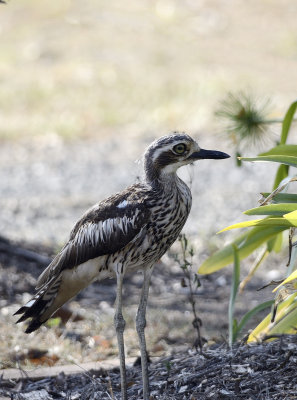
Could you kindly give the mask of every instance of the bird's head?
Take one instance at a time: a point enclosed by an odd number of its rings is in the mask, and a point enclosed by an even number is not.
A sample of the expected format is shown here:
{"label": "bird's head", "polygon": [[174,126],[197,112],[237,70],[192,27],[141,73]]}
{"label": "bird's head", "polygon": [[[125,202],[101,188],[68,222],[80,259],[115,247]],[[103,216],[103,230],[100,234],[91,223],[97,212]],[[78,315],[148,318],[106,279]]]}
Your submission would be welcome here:
{"label": "bird's head", "polygon": [[202,149],[198,146],[197,142],[188,135],[183,133],[172,133],[174,134],[164,136],[158,139],[151,144],[146,151],[144,157],[144,164],[146,179],[151,182],[161,179],[169,175],[175,174],[179,167],[192,163],[197,160],[202,159],[222,159],[231,157],[227,154],[219,151]]}

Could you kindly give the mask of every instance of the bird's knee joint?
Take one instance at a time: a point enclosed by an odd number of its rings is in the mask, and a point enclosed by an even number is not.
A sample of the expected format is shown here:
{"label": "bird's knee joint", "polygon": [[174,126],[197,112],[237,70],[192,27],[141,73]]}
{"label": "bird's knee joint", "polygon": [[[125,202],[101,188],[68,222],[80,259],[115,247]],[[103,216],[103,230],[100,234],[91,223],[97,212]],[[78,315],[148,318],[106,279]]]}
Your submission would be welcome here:
{"label": "bird's knee joint", "polygon": [[145,330],[146,324],[146,320],[147,319],[143,318],[137,316],[136,319],[136,328],[137,332],[143,332],[144,328]]}
{"label": "bird's knee joint", "polygon": [[114,318],[114,321],[115,329],[120,331],[124,331],[126,323],[122,314],[116,314]]}

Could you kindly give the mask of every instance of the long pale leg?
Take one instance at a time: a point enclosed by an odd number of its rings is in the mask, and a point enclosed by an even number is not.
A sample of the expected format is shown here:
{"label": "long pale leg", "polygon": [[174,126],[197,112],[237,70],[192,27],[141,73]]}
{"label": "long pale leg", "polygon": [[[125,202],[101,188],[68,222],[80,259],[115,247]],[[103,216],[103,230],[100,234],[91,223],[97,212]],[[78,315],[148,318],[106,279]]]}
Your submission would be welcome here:
{"label": "long pale leg", "polygon": [[139,305],[136,318],[136,328],[139,338],[140,349],[141,355],[142,377],[143,383],[143,400],[149,400],[149,387],[148,368],[148,364],[146,347],[146,343],[144,331],[146,324],[146,311],[149,289],[150,284],[150,280],[153,268],[149,267],[143,271],[143,283]]}
{"label": "long pale leg", "polygon": [[120,364],[121,386],[121,392],[122,400],[128,400],[127,393],[127,388],[126,371],[125,360],[124,341],[124,337],[123,335],[125,327],[125,321],[122,314],[122,287],[124,275],[117,271],[117,282],[116,305],[116,309],[114,317],[114,322],[117,338],[119,352]]}

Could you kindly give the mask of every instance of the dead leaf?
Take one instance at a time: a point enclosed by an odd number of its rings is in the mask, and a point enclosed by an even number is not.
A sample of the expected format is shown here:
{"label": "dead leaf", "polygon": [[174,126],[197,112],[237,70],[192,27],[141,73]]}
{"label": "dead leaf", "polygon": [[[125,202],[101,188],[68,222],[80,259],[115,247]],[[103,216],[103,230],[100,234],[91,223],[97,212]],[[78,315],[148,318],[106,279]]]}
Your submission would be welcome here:
{"label": "dead leaf", "polygon": [[95,345],[100,347],[104,349],[109,349],[113,347],[112,341],[110,340],[108,340],[99,335],[96,335],[92,337],[95,343]]}
{"label": "dead leaf", "polygon": [[47,355],[48,351],[34,348],[30,348],[32,349],[26,349],[21,352],[17,352],[11,355],[12,360],[14,361],[23,362],[23,363],[28,362],[32,363],[35,365],[44,365],[53,366],[59,359],[60,358],[56,355]]}
{"label": "dead leaf", "polygon": [[45,356],[38,358],[36,358],[30,359],[30,362],[35,365],[44,365],[51,366],[55,365],[55,364],[59,359],[60,358],[56,355],[53,355],[49,356],[45,355]]}

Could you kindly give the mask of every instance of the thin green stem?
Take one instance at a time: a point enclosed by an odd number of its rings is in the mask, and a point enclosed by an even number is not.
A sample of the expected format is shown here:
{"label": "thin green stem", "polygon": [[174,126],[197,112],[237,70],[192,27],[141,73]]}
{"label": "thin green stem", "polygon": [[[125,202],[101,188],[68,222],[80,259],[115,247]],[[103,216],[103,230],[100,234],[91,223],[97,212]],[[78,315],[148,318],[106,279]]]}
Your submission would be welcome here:
{"label": "thin green stem", "polygon": [[[283,123],[283,119],[281,118],[277,118],[275,119],[266,119],[261,122],[264,124],[268,124],[279,123]],[[292,121],[296,122],[297,120],[297,118],[293,118]]]}
{"label": "thin green stem", "polygon": [[232,349],[232,345],[236,339],[237,333],[237,327],[234,326],[235,322],[234,317],[234,308],[239,286],[240,276],[240,262],[238,253],[238,249],[236,245],[233,245],[234,259],[234,263],[232,279],[232,284],[230,296],[229,301],[228,313],[229,325],[229,345]]}

